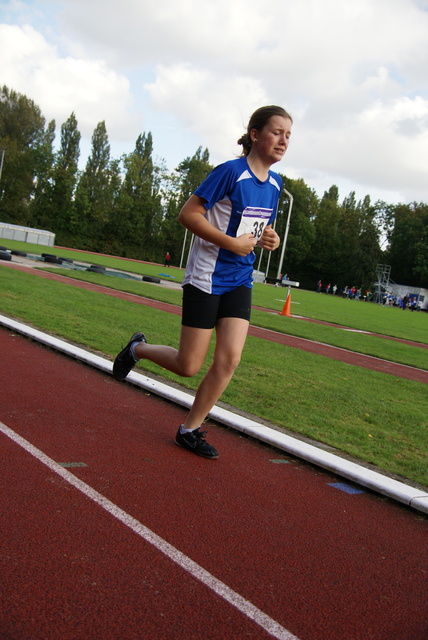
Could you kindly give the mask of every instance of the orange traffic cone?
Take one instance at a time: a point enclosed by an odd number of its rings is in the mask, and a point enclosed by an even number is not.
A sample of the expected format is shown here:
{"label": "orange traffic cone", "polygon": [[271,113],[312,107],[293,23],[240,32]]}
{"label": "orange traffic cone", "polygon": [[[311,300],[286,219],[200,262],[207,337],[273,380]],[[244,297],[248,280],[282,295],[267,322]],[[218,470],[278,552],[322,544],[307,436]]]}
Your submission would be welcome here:
{"label": "orange traffic cone", "polygon": [[288,294],[283,309],[279,315],[286,316],[291,316],[290,310],[291,306],[291,294]]}

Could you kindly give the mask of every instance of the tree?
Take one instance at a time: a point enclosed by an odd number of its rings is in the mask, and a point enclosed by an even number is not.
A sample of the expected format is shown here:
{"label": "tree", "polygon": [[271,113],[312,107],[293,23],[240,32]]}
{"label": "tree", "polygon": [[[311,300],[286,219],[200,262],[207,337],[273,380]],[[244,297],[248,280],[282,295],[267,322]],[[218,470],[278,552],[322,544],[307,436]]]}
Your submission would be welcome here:
{"label": "tree", "polygon": [[[0,151],[4,151],[4,161],[0,186],[0,200],[3,220],[18,224],[29,224],[31,220],[30,204],[35,193],[37,176],[43,173],[46,168],[46,158],[43,152],[46,148],[46,142],[50,135],[45,130],[45,119],[42,115],[39,107],[24,95],[3,86],[0,91]],[[53,128],[51,123],[49,131]]]}
{"label": "tree", "polygon": [[[151,133],[139,135],[133,152],[118,159],[110,159],[110,146],[104,121],[99,123],[93,133],[91,154],[82,174],[78,171],[80,136],[75,113],[61,127],[60,149],[54,154],[55,121],[47,123],[38,106],[27,97],[4,86],[0,89],[0,154],[4,151],[4,163],[0,180],[0,208],[3,221],[48,229],[56,233],[56,243],[160,262],[167,250],[171,252],[174,264],[180,264],[182,252],[185,259],[192,238],[178,222],[178,213],[183,205],[212,169],[207,148],[199,147],[194,155],[183,160],[174,172],[168,174],[164,165],[153,161],[153,142]],[[285,189],[279,203],[276,229],[283,241],[290,206],[287,191],[293,195],[293,207],[282,270],[302,282],[302,286],[313,287],[319,278],[340,285],[370,285],[375,276],[375,266],[380,261],[391,265],[394,280],[414,286],[428,287],[428,204],[393,205],[381,202],[371,205],[369,195],[358,203],[353,191],[339,204],[339,188],[333,184],[320,200],[302,179],[293,180],[282,175]],[[281,253],[281,248],[270,256],[270,275],[277,275]],[[379,244],[380,238],[388,245],[382,255]]]}
{"label": "tree", "polygon": [[160,232],[159,243],[163,256],[168,250],[172,259],[172,263],[176,266],[180,265],[183,246],[183,242],[185,230],[178,220],[178,215],[181,207],[179,206],[180,192],[179,188],[180,180],[180,176],[176,173],[166,175],[163,182],[164,186],[162,198],[163,204],[163,217]]}
{"label": "tree", "polygon": [[179,186],[180,194],[179,192],[178,206],[181,208],[187,200],[213,169],[209,162],[209,153],[208,149],[202,150],[202,147],[199,147],[193,156],[185,158],[178,166],[177,171],[180,175]]}
{"label": "tree", "polygon": [[124,254],[130,257],[149,260],[160,260],[159,238],[162,219],[161,182],[162,169],[154,164],[152,156],[153,148],[153,142],[151,133],[146,134],[140,134],[137,139],[134,151],[123,158],[123,162],[125,174],[118,198],[118,203],[114,219],[110,219],[109,235],[119,238]]}
{"label": "tree", "polygon": [[35,185],[34,196],[31,205],[31,224],[42,229],[50,229],[52,222],[47,214],[49,208],[52,186],[54,155],[53,145],[55,138],[55,122],[53,119],[47,127],[42,144],[37,151],[37,161],[38,171],[35,180]]}
{"label": "tree", "polygon": [[389,245],[384,255],[385,262],[391,266],[391,275],[394,281],[411,286],[428,287],[428,205],[415,202],[409,205],[399,204],[388,209],[387,224]]}
{"label": "tree", "polygon": [[376,265],[379,261],[381,254],[379,243],[380,231],[375,222],[376,210],[370,205],[370,197],[366,196],[364,200],[357,203],[355,197],[355,192],[351,192],[342,205],[342,214],[339,224],[339,230],[338,239],[339,245],[338,264],[340,268],[337,277],[342,285],[356,286],[358,288],[371,288],[375,275]]}
{"label": "tree", "polygon": [[[314,219],[318,208],[318,199],[314,191],[308,187],[302,178],[295,180],[282,176],[284,187],[293,197],[293,201],[288,238],[284,255],[283,272],[288,274],[293,279],[299,280],[305,277],[307,260],[315,237]],[[279,203],[276,230],[283,243],[289,210],[289,197],[283,190]],[[271,264],[273,269],[271,276],[276,275],[281,254],[281,244],[279,249],[272,254]]]}
{"label": "tree", "polygon": [[75,246],[75,238],[78,238],[79,227],[75,217],[74,204],[74,197],[78,175],[78,164],[80,153],[80,141],[81,137],[75,115],[73,111],[66,122],[62,124],[61,131],[60,148],[56,155],[52,172],[52,184],[50,192],[50,202],[46,203],[44,215],[50,221],[50,227],[57,235],[56,239],[58,243]]}
{"label": "tree", "polygon": [[306,286],[315,287],[315,283],[320,279],[336,284],[339,279],[339,225],[342,214],[342,209],[338,202],[338,189],[334,184],[327,193],[325,192],[319,204],[314,220],[315,238],[313,243],[308,261],[307,273],[311,276],[311,284],[306,283]]}
{"label": "tree", "polygon": [[[161,240],[163,255],[168,250],[171,254],[173,264],[180,265],[182,252],[184,255],[184,261],[190,246],[191,236],[178,221],[178,215],[183,205],[205,179],[214,167],[209,163],[209,154],[208,149],[203,150],[200,146],[193,156],[185,158],[178,166],[176,171],[168,177],[166,184],[166,190],[164,194],[164,215],[162,223]],[[182,246],[186,236],[186,247]]]}
{"label": "tree", "polygon": [[113,205],[110,189],[110,146],[104,120],[95,127],[92,137],[91,153],[87,161],[85,170],[81,175],[76,190],[75,205],[76,217],[80,230],[81,237],[85,247],[100,251],[103,247],[105,239],[106,227],[109,219],[110,211]]}

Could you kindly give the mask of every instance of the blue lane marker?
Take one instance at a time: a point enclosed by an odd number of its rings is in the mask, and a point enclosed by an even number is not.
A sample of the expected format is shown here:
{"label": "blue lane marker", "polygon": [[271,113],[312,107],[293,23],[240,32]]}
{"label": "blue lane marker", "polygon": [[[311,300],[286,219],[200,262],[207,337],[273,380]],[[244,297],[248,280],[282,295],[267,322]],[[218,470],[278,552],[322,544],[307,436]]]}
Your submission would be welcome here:
{"label": "blue lane marker", "polygon": [[327,483],[329,484],[327,485],[340,490],[348,494],[358,494],[365,493],[364,491],[360,489],[342,482],[338,482],[336,483]]}
{"label": "blue lane marker", "polygon": [[271,459],[270,462],[277,464],[287,464],[291,462],[289,460],[281,459]]}

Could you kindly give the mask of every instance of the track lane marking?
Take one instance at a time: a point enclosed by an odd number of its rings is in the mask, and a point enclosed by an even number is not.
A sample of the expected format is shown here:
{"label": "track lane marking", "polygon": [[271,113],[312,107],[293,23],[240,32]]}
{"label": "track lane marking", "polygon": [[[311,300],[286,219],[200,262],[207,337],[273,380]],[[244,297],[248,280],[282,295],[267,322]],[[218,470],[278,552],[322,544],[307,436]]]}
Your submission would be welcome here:
{"label": "track lane marking", "polygon": [[300,640],[298,638],[269,616],[207,571],[173,546],[94,489],[67,470],[3,423],[0,421],[0,431],[42,463],[91,500],[108,512],[167,557],[226,601],[278,640]]}

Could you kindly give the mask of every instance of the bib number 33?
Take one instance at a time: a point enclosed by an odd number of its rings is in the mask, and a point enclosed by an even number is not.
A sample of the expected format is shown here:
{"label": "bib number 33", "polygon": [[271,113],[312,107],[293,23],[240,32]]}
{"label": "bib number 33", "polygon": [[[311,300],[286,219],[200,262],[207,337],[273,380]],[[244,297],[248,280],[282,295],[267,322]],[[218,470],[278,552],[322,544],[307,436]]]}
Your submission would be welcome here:
{"label": "bib number 33", "polygon": [[242,212],[241,221],[237,231],[236,238],[246,233],[252,233],[258,242],[263,234],[264,229],[269,222],[272,214],[272,210],[252,207],[248,207]]}

